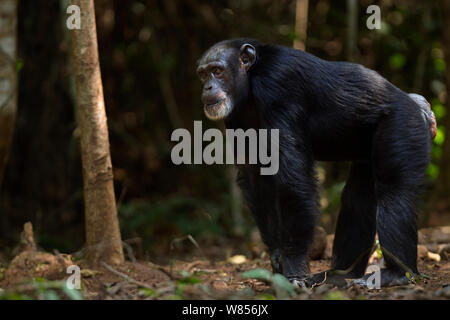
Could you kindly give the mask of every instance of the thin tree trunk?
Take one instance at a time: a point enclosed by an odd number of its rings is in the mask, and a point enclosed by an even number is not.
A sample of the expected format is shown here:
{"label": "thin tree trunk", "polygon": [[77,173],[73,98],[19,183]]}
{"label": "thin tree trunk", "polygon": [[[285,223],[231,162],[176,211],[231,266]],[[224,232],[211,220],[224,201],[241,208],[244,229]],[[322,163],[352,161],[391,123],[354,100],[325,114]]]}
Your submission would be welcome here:
{"label": "thin tree trunk", "polygon": [[439,211],[447,212],[450,208],[450,113],[450,33],[450,1],[446,0],[440,0],[442,28],[442,44],[444,51],[444,56],[447,68],[445,72],[447,97],[446,104],[446,109],[447,111],[444,119],[445,135],[445,139],[442,148],[442,155],[439,167],[439,173],[430,202],[430,208],[433,212],[430,218],[430,225],[439,224],[448,219],[444,219],[444,217],[439,217],[439,213],[435,212],[434,211],[439,208]]}
{"label": "thin tree trunk", "polygon": [[307,35],[308,10],[308,0],[296,0],[296,12],[295,31],[296,39],[295,37],[293,48],[305,51],[305,46]]}
{"label": "thin tree trunk", "polygon": [[356,61],[357,47],[357,39],[358,25],[357,27],[358,19],[358,4],[357,0],[347,0],[347,42],[346,40],[347,46],[347,60],[351,62]]}
{"label": "thin tree trunk", "polygon": [[94,265],[102,262],[116,264],[124,261],[120,232],[118,221],[113,182],[113,173],[110,152],[108,132],[98,54],[94,5],[93,0],[71,0],[72,4],[79,6],[81,13],[81,29],[72,31],[72,38],[73,56],[77,97],[77,117],[80,134],[83,171],[87,252],[87,261]]}
{"label": "thin tree trunk", "polygon": [[0,189],[1,187],[6,165],[8,158],[14,131],[17,108],[17,75],[16,66],[17,44],[17,10],[18,0],[2,0],[0,3]]}

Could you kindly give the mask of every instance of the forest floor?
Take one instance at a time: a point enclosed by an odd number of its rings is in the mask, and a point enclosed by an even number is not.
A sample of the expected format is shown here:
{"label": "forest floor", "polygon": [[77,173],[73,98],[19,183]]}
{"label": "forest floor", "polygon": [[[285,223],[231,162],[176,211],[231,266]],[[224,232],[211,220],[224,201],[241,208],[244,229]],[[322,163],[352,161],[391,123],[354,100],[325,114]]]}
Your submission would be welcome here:
{"label": "forest floor", "polygon": [[[282,281],[268,280],[264,282],[256,279],[245,277],[245,272],[253,269],[253,275],[264,272],[260,269],[271,270],[269,260],[266,254],[256,259],[249,259],[242,255],[236,255],[224,260],[216,260],[194,259],[190,261],[174,261],[169,265],[158,265],[144,260],[128,261],[120,265],[111,266],[106,264],[95,268],[87,268],[83,261],[71,262],[70,256],[32,251],[25,251],[14,259],[7,270],[0,270],[3,279],[0,283],[0,298],[9,299],[164,299],[328,299],[336,300],[346,299],[450,299],[450,260],[435,261],[426,259],[419,260],[419,271],[426,276],[414,284],[371,290],[354,285],[354,286],[344,289],[327,284],[310,289],[298,289],[294,291]],[[68,294],[64,284],[68,276],[64,268],[57,267],[75,264],[81,267],[81,288],[76,295]],[[330,266],[330,259],[311,261],[311,273],[327,270]],[[32,276],[33,280],[23,281],[26,276]]]}
{"label": "forest floor", "polygon": [[[419,270],[427,276],[416,284],[371,290],[356,285],[345,289],[326,284],[312,289],[304,289],[296,290],[295,294],[289,295],[289,290],[278,290],[276,284],[242,277],[245,271],[259,269],[271,270],[269,259],[256,259],[237,264],[224,261],[211,262],[204,260],[198,260],[190,262],[177,261],[170,267],[163,267],[147,262],[129,262],[115,268],[113,273],[111,269],[101,268],[98,275],[84,279],[86,299],[255,299],[274,299],[278,298],[305,299],[330,299],[334,300],[349,299],[450,299],[450,261],[439,262],[419,261]],[[330,260],[311,261],[311,272],[315,273],[327,270],[330,266]],[[130,278],[119,275],[117,271]],[[141,283],[148,287],[142,289]]]}

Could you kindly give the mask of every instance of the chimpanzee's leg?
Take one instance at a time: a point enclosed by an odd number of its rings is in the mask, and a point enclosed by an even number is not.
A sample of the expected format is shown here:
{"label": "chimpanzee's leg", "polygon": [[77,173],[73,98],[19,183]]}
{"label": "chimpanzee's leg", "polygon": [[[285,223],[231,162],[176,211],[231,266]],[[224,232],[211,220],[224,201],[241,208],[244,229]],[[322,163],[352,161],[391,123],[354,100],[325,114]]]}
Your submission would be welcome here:
{"label": "chimpanzee's leg", "polygon": [[395,114],[386,119],[380,124],[374,137],[373,160],[377,201],[377,229],[381,247],[387,268],[381,272],[381,286],[404,284],[408,283],[407,272],[417,275],[417,238],[416,215],[414,209],[414,201],[420,189],[429,160],[430,147],[429,130],[419,113],[406,106],[397,110]]}
{"label": "chimpanzee's leg", "polygon": [[277,230],[279,229],[279,223],[277,219],[277,199],[274,190],[274,180],[273,176],[261,176],[258,169],[248,167],[246,168],[240,168],[238,172],[238,177],[237,181],[241,189],[249,207],[254,217],[264,243],[268,247],[271,258],[272,267],[274,272],[280,272],[279,261],[280,252],[279,251],[279,242]]}
{"label": "chimpanzee's leg", "polygon": [[308,252],[313,236],[317,215],[317,197],[314,164],[311,154],[304,148],[295,145],[291,145],[292,141],[287,139],[280,138],[280,164],[279,171],[275,177],[276,183],[274,191],[278,197],[278,213],[280,225],[278,229],[279,237],[281,242],[280,249],[280,271],[293,283],[300,286],[304,286],[308,284],[309,268],[309,257]]}
{"label": "chimpanzee's leg", "polygon": [[376,230],[376,209],[377,205],[373,175],[370,163],[356,163],[352,164],[348,180],[344,189],[342,197],[342,205],[337,224],[333,248],[333,253],[332,268],[336,270],[345,270],[352,268],[347,276],[350,278],[363,276],[364,274],[374,241]]}
{"label": "chimpanzee's leg", "polygon": [[[349,271],[348,273],[342,274],[334,274],[331,272],[327,272],[327,282],[337,284],[345,284],[345,279],[358,278],[363,276],[364,274],[374,241],[376,230],[376,204],[375,189],[371,162],[353,162],[347,182],[342,194],[342,203],[340,212],[337,223],[333,247],[332,270]],[[313,275],[311,283],[322,283],[325,278],[325,272]]]}

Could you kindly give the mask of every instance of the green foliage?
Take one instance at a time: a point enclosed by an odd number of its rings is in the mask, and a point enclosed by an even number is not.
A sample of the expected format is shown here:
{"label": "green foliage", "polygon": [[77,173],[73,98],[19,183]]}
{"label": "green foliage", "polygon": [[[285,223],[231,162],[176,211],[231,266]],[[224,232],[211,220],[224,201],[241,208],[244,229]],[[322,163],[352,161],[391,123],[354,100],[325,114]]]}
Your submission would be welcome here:
{"label": "green foliage", "polygon": [[381,259],[383,256],[383,252],[382,252],[379,240],[377,238],[376,243],[376,248],[375,250],[377,254],[378,259]]}
{"label": "green foliage", "polygon": [[431,105],[431,107],[436,117],[436,120],[439,121],[443,119],[445,115],[446,111],[446,109],[441,102],[437,99],[433,99]]}
{"label": "green foliage", "polygon": [[327,300],[350,300],[350,299],[346,294],[345,292],[337,290],[327,292],[324,296],[324,299]]}
{"label": "green foliage", "polygon": [[155,297],[156,295],[156,291],[151,289],[145,288],[140,288],[139,291],[140,295],[148,297]]}
{"label": "green foliage", "polygon": [[443,143],[445,139],[445,134],[444,130],[445,130],[442,126],[438,126],[437,129],[436,138],[435,136],[434,142],[436,145],[441,146]]}
{"label": "green foliage", "polygon": [[329,187],[324,189],[323,191],[324,195],[328,200],[328,205],[324,208],[323,208],[325,212],[331,213],[335,211],[340,207],[341,199],[341,195],[343,190],[345,186],[345,181],[341,181],[336,183],[335,183]]}
{"label": "green foliage", "polygon": [[195,277],[194,277],[188,272],[184,270],[182,270],[181,269],[180,274],[182,277],[181,279],[176,282],[179,284],[185,284],[183,285],[190,284],[197,284],[201,283],[201,280]]}
{"label": "green foliage", "polygon": [[287,278],[280,274],[273,274],[267,270],[257,268],[243,273],[242,276],[244,278],[250,278],[259,280],[264,282],[270,285],[275,292],[276,297],[279,299],[286,299],[295,296],[295,290],[293,286]]}
{"label": "green foliage", "polygon": [[257,268],[258,269],[254,269],[244,272],[242,275],[243,278],[251,278],[259,280],[264,282],[269,283],[271,282],[273,276],[271,272],[265,269]]}
{"label": "green foliage", "polygon": [[389,61],[390,66],[394,69],[402,69],[406,62],[406,59],[404,55],[400,53],[393,54],[395,55],[390,56]]}
{"label": "green foliage", "polygon": [[176,288],[175,292],[177,296],[183,298],[183,293],[186,288],[193,285],[199,285],[203,282],[201,280],[195,277],[191,274],[184,270],[180,270],[181,279],[177,280],[176,284]]}
{"label": "green foliage", "polygon": [[[20,286],[21,290],[13,291],[0,291],[0,300],[30,300],[34,299],[43,300],[60,300],[64,299],[77,300],[82,300],[83,298],[79,290],[75,289],[69,289],[66,285],[66,281],[53,281],[47,280],[43,278],[34,278],[31,282],[25,283]],[[27,292],[25,295],[22,291]]]}
{"label": "green foliage", "polygon": [[432,163],[430,163],[428,167],[426,172],[429,177],[434,180],[435,179],[438,177],[439,170],[438,166]]}
{"label": "green foliage", "polygon": [[273,275],[272,282],[272,286],[275,290],[276,296],[281,299],[284,299],[295,296],[295,291],[293,286],[286,277],[278,273]]}
{"label": "green foliage", "polygon": [[19,72],[23,69],[24,65],[24,61],[22,59],[18,58],[16,64],[16,71]]}
{"label": "green foliage", "polygon": [[440,58],[434,60],[434,67],[437,71],[441,72],[444,72],[446,68],[446,64],[444,59]]}
{"label": "green foliage", "polygon": [[219,207],[221,203],[216,203],[188,197],[172,197],[164,201],[160,201],[153,203],[145,203],[132,202],[122,205],[119,209],[119,217],[123,238],[131,237],[137,233],[144,239],[144,247],[147,248],[156,241],[155,236],[161,229],[166,231],[173,230],[172,237],[181,235],[190,234],[194,236],[203,235],[211,233],[217,236],[222,236],[226,233],[219,219],[223,210]]}
{"label": "green foliage", "polygon": [[412,283],[416,283],[416,279],[417,280],[415,276],[409,272],[406,272],[405,275],[407,277],[411,284]]}
{"label": "green foliage", "polygon": [[255,296],[255,299],[258,300],[276,300],[276,297],[270,294],[266,293],[264,294],[263,294]]}

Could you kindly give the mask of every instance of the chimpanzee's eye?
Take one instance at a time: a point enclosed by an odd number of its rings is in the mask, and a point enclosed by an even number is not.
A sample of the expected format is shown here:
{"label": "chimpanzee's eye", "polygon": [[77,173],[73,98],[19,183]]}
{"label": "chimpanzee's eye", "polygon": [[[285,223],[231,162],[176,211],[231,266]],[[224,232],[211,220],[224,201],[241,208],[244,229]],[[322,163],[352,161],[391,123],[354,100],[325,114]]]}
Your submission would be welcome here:
{"label": "chimpanzee's eye", "polygon": [[221,68],[217,67],[215,68],[214,68],[213,72],[214,76],[219,76],[221,75],[223,70]]}

